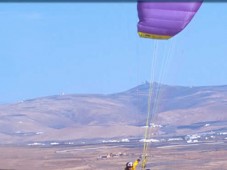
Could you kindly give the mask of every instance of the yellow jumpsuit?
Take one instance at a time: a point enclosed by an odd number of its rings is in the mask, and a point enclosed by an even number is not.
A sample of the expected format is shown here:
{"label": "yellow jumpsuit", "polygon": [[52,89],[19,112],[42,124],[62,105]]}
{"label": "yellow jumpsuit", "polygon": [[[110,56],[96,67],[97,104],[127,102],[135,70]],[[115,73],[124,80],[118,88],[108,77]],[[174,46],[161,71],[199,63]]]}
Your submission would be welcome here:
{"label": "yellow jumpsuit", "polygon": [[136,168],[139,163],[139,161],[137,160],[135,161],[134,161],[132,170],[136,170]]}

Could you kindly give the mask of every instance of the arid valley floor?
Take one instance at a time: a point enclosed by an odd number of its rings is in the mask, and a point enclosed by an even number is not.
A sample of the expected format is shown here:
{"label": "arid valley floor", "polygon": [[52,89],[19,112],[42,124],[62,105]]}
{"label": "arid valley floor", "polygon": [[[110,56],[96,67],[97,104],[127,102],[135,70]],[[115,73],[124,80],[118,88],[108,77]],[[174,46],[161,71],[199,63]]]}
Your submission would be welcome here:
{"label": "arid valley floor", "polygon": [[[16,146],[0,146],[0,170],[10,170],[123,170],[126,162],[135,160],[140,157],[143,149],[143,145],[134,147],[132,145],[110,144],[98,144],[100,145],[78,146],[69,147],[59,146],[54,147]],[[227,142],[218,141],[220,142],[199,143],[193,144],[161,145],[151,146],[149,147],[147,168],[151,168],[153,170],[189,170],[193,169],[200,170],[227,170]],[[113,155],[108,158],[107,159],[108,155]],[[139,165],[138,169],[140,169]]]}

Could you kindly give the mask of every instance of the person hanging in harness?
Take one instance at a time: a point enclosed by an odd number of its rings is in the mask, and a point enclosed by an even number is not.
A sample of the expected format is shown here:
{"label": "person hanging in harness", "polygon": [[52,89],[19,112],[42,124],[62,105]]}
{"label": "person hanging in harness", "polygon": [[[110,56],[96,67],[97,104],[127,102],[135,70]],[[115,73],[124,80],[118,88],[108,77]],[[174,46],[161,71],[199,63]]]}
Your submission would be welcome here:
{"label": "person hanging in harness", "polygon": [[125,170],[136,170],[136,166],[139,164],[140,160],[141,159],[137,159],[137,160],[132,163],[133,162],[127,162],[126,165]]}

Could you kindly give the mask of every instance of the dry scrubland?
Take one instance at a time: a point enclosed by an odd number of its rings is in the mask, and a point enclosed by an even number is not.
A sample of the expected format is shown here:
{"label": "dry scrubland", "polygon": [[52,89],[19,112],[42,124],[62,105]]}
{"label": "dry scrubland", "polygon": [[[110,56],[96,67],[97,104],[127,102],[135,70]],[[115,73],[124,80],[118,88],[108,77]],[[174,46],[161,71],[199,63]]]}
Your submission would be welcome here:
{"label": "dry scrubland", "polygon": [[[70,148],[57,146],[53,147],[16,147],[2,146],[5,144],[20,144],[27,143],[31,141],[68,141],[79,139],[93,139],[100,138],[109,139],[136,136],[140,136],[144,135],[144,128],[140,128],[145,125],[147,114],[147,103],[150,85],[148,82],[132,89],[119,93],[107,95],[76,95],[76,94],[48,96],[24,101],[12,104],[0,105],[0,170],[6,169],[17,170],[122,170],[126,162],[134,160],[140,156],[142,152],[142,146],[139,148],[132,143],[128,148],[116,144],[116,147],[108,147],[99,145],[82,147],[76,146]],[[161,135],[176,136],[184,136],[188,134],[207,134],[209,138],[215,133],[215,140],[222,140],[226,141],[227,137],[219,134],[226,133],[227,117],[227,86],[217,86],[189,87],[161,85],[153,83],[153,100],[159,93],[160,99],[156,105],[156,99],[151,101],[151,106],[157,106],[156,114],[158,112],[155,122],[159,125],[164,125],[159,129]],[[150,147],[149,154],[149,167],[153,170],[227,170],[227,143],[222,143],[205,144],[200,143],[196,145],[189,144],[181,146]],[[107,159],[96,159],[101,155],[105,155],[120,152],[127,155],[119,157],[114,157]]]}
{"label": "dry scrubland", "polygon": [[[121,146],[115,147],[108,147],[103,145],[101,146],[68,147],[63,148],[59,147],[48,148],[28,147],[0,147],[0,169],[31,170],[122,170],[126,162],[133,160],[139,157],[142,151],[142,148],[126,148]],[[189,170],[193,169],[200,170],[226,170],[227,164],[227,143],[213,143],[211,144],[200,144],[192,145],[152,147],[149,150],[150,155],[148,167],[152,167],[152,170]],[[118,153],[120,152],[128,154],[126,155],[105,159],[96,159],[101,155],[106,155],[109,153]]]}

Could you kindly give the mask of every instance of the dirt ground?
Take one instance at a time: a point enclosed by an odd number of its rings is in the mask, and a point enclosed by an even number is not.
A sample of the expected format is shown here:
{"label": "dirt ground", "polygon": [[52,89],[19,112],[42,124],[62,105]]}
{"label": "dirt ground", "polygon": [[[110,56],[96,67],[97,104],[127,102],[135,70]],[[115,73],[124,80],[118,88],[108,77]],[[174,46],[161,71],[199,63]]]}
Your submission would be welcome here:
{"label": "dirt ground", "polygon": [[[121,146],[123,145],[110,146],[102,145],[96,146],[91,146],[59,147],[18,147],[0,146],[0,170],[123,170],[126,162],[135,160],[141,155],[143,150],[141,146],[136,148]],[[149,147],[147,168],[151,168],[153,170],[189,170],[193,169],[200,170],[227,170],[227,143],[219,142],[220,143],[198,144],[190,144],[171,146],[153,146]],[[105,158],[109,153],[111,158]],[[100,158],[102,155],[104,158]],[[139,165],[138,169],[141,169]]]}

